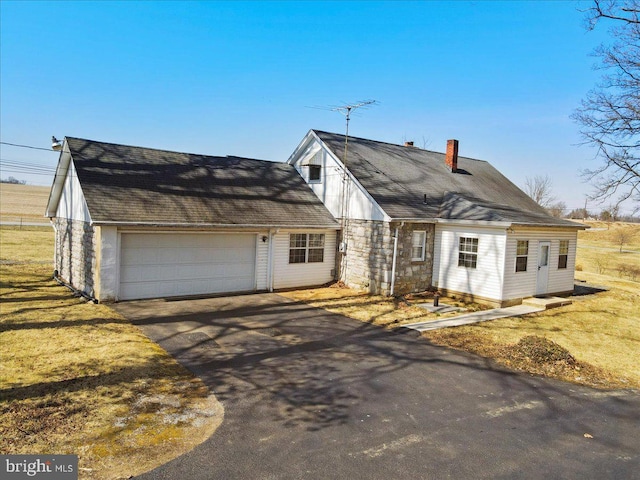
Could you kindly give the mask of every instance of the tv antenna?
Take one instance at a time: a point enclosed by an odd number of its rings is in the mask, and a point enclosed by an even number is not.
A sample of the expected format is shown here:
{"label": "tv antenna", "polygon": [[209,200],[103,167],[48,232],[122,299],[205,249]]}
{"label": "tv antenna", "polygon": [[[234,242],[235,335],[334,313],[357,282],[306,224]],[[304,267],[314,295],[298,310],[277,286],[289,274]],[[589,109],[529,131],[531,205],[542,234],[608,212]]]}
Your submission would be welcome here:
{"label": "tv antenna", "polygon": [[361,108],[366,108],[370,106],[379,103],[375,100],[369,99],[371,100],[367,100],[354,103],[330,108],[331,111],[336,111],[344,115],[346,121],[345,142],[343,158],[343,163],[345,170],[345,175],[347,174],[346,171],[347,160],[348,146],[349,124],[351,116],[351,111]]}
{"label": "tv antenna", "polygon": [[376,100],[370,99],[349,104],[322,108],[323,107],[313,107],[332,111],[336,111],[344,115],[346,123],[343,159],[343,167],[341,201],[341,241],[339,250],[343,255],[341,263],[341,272],[340,276],[344,281],[347,268],[347,257],[346,252],[349,224],[348,217],[350,190],[349,174],[347,168],[349,125],[351,117],[351,113],[355,110],[368,107],[378,103]]}

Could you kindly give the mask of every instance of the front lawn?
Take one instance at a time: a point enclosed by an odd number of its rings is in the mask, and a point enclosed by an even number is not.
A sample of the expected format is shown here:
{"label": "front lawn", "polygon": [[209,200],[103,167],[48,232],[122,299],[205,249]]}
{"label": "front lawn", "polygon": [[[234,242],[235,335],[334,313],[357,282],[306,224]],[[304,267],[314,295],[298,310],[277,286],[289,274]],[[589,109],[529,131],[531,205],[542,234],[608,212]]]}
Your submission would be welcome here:
{"label": "front lawn", "polygon": [[222,407],[201,382],[178,364],[162,349],[109,307],[86,302],[52,280],[53,231],[49,228],[15,228],[1,227],[0,232],[0,313],[0,454],[79,454],[80,478],[103,479],[126,478],[153,468],[189,450],[210,436],[222,421]]}

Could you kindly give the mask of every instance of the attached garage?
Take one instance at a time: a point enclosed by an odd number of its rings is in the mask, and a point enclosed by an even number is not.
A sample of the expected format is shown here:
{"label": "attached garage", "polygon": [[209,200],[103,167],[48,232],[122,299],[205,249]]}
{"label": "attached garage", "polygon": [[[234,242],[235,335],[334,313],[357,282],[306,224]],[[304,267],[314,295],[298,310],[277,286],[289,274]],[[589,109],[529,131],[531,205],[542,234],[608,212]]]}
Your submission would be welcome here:
{"label": "attached garage", "polygon": [[291,164],[235,157],[216,157],[144,148],[65,137],[47,208],[56,236],[54,266],[56,278],[88,296],[103,302],[155,298],[261,291],[317,285],[332,281],[335,276],[336,232],[341,227]]}
{"label": "attached garage", "polygon": [[256,234],[200,234],[122,233],[120,244],[120,281],[118,298],[123,300],[246,291],[256,290]]}

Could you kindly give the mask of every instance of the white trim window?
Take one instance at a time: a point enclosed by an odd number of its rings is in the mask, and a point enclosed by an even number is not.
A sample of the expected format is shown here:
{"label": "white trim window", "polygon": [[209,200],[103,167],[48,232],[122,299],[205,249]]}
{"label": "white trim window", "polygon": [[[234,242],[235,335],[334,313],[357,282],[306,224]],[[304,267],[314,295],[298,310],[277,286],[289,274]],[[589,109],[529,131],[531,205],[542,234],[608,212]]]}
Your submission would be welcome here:
{"label": "white trim window", "polygon": [[528,259],[529,241],[527,240],[517,240],[515,272],[526,272],[527,270]]}
{"label": "white trim window", "polygon": [[312,183],[321,183],[322,181],[322,169],[321,165],[309,165],[309,182]]}
{"label": "white trim window", "polygon": [[412,231],[412,240],[411,261],[424,261],[425,257],[426,235],[426,231]]}
{"label": "white trim window", "polygon": [[300,263],[322,263],[324,260],[324,250],[325,234],[299,233],[292,233],[289,237],[289,264]]}
{"label": "white trim window", "polygon": [[559,245],[558,269],[566,269],[568,262],[569,244],[569,240],[560,240]]}
{"label": "white trim window", "polygon": [[468,268],[477,268],[478,244],[478,238],[466,237],[459,237],[459,255],[458,266]]}
{"label": "white trim window", "polygon": [[309,183],[322,183],[322,151],[317,151],[310,159],[308,163],[308,179]]}

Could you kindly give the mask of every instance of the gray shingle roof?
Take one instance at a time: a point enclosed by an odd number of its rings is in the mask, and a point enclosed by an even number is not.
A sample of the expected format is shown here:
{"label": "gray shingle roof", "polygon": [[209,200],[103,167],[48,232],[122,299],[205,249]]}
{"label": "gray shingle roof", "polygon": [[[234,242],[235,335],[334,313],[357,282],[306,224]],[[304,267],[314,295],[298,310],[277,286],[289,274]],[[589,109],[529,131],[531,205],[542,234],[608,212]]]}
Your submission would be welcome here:
{"label": "gray shingle roof", "polygon": [[[552,217],[532,199],[487,162],[464,157],[458,157],[458,173],[452,173],[445,163],[445,154],[429,151],[414,147],[403,146],[353,137],[349,137],[347,167],[387,214],[394,219],[431,219],[508,222],[516,224],[527,224],[581,228],[580,224]],[[315,135],[341,160],[344,150],[344,135],[314,130]]]}
{"label": "gray shingle roof", "polygon": [[338,226],[336,221],[290,164],[234,157],[216,157],[121,145],[67,137],[66,139],[93,223],[133,223],[167,225],[176,224],[256,225],[263,226]]}

